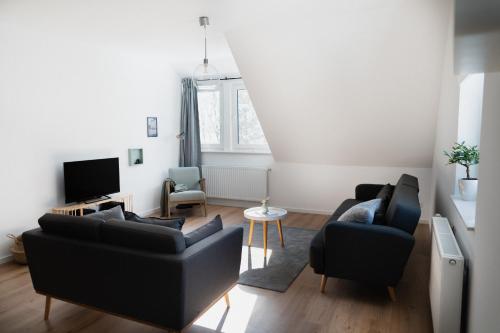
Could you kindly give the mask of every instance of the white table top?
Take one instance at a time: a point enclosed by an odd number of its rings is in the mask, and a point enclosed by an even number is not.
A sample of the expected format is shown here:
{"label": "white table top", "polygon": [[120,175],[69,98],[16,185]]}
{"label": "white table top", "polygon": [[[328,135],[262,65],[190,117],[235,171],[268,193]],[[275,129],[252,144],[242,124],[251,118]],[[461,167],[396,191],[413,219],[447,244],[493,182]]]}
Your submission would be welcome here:
{"label": "white table top", "polygon": [[268,207],[268,213],[264,214],[261,207],[252,207],[244,211],[244,217],[247,219],[257,221],[272,221],[285,219],[287,215],[287,211],[285,209],[273,207]]}

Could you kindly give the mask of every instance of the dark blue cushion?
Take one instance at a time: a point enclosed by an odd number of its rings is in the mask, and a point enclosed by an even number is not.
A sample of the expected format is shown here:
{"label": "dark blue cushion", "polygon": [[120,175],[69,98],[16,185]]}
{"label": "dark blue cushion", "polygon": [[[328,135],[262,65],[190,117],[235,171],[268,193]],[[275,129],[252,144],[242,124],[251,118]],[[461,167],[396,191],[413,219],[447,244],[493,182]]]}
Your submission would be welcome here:
{"label": "dark blue cushion", "polygon": [[418,195],[418,188],[400,183],[399,182],[395,189],[386,213],[385,219],[387,225],[400,229],[412,234],[418,224],[420,218],[421,212]]}
{"label": "dark blue cushion", "polygon": [[153,217],[143,218],[134,213],[126,211],[125,214],[125,220],[130,221],[141,223],[151,224],[156,225],[173,228],[177,230],[181,230],[185,222],[185,217],[167,218],[159,218]]}
{"label": "dark blue cushion", "polygon": [[186,247],[188,247],[205,238],[223,229],[223,224],[220,215],[217,215],[212,221],[185,235],[185,239]]}
{"label": "dark blue cushion", "polygon": [[44,214],[38,221],[40,226],[44,232],[51,233],[63,236],[82,240],[99,241],[101,240],[101,225],[105,223],[102,219],[96,218],[83,217],[57,214]]}

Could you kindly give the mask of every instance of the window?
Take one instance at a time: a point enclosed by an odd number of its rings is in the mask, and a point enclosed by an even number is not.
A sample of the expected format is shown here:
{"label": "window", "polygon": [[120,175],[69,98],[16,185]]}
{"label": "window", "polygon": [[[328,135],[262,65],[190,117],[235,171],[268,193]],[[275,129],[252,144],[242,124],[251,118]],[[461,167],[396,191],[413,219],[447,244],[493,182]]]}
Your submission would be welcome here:
{"label": "window", "polygon": [[216,86],[208,84],[198,88],[198,103],[200,123],[200,132],[202,148],[202,152],[233,152],[256,153],[270,153],[270,151],[256,112],[252,104],[249,93],[241,80],[227,80]]}
{"label": "window", "polygon": [[253,107],[247,89],[237,89],[237,117],[238,125],[237,129],[238,143],[240,145],[268,145],[256,113]]}
{"label": "window", "polygon": [[[481,122],[483,97],[484,73],[469,74],[464,78],[460,84],[459,106],[458,121],[458,131],[457,142],[465,141],[469,145],[480,145]],[[465,177],[465,171],[463,167],[456,165],[456,175],[457,179]],[[471,169],[471,177],[477,177],[477,166],[473,166]]]}
{"label": "window", "polygon": [[215,148],[222,145],[221,134],[221,96],[220,91],[211,86],[200,86],[197,93],[198,101],[199,118],[200,128],[200,137],[202,146]]}

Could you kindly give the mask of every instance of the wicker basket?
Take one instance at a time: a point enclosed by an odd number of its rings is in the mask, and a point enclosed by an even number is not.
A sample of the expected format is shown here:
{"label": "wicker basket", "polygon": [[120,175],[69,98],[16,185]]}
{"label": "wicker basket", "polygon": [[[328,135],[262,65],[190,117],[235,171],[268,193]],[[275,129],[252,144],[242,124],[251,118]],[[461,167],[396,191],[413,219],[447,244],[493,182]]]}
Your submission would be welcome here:
{"label": "wicker basket", "polygon": [[16,237],[16,236],[12,234],[8,234],[7,237],[12,239],[14,240],[14,244],[10,249],[11,252],[13,256],[15,262],[22,264],[27,264],[27,261],[24,249],[22,238],[22,236],[20,235]]}

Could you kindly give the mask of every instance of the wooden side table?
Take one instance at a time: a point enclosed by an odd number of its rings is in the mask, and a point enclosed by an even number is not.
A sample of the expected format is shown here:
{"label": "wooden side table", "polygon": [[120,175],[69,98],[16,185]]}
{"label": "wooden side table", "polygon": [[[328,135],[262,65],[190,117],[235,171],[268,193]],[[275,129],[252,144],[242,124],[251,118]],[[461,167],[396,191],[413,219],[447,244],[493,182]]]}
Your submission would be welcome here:
{"label": "wooden side table", "polygon": [[284,241],[283,234],[282,225],[281,221],[286,218],[287,214],[286,210],[281,208],[269,207],[268,213],[263,213],[261,207],[255,207],[244,210],[244,217],[249,220],[250,224],[248,240],[248,246],[251,246],[252,242],[254,227],[255,222],[261,222],[263,226],[263,237],[264,257],[267,257],[267,237],[268,223],[276,221],[280,239],[281,245],[284,248]]}

